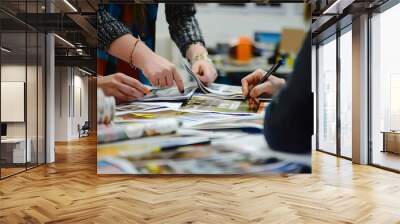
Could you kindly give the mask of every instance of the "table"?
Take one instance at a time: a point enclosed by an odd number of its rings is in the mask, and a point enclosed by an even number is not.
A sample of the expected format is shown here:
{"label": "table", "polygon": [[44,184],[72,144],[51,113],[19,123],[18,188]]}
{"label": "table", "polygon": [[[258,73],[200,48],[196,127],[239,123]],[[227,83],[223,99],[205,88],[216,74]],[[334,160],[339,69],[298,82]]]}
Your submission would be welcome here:
{"label": "table", "polygon": [[398,154],[400,154],[400,131],[384,131],[380,133],[383,133],[383,152],[390,152]]}
{"label": "table", "polygon": [[[111,124],[98,126],[97,169],[98,174],[234,174],[257,173],[285,173],[310,172],[311,155],[298,158],[271,150],[265,140],[263,133],[263,110],[258,110],[258,113],[248,111],[243,101],[224,100],[211,96],[200,94],[195,94],[178,109],[158,110],[151,112],[142,108],[139,112],[124,113],[116,116]],[[170,127],[178,127],[174,132],[167,132],[161,135],[140,137],[144,133],[157,133],[157,131],[144,129],[162,125],[164,122]],[[138,108],[133,101],[129,106],[121,105],[125,108]],[[171,122],[161,121],[164,119],[176,119],[174,126]],[[183,124],[179,128],[177,123]],[[163,128],[168,129],[165,124]],[[235,115],[231,115],[236,111]]]}
{"label": "table", "polygon": [[[26,138],[3,138],[5,139],[1,139],[1,156],[4,161],[5,159],[5,163],[10,164],[18,164],[22,163],[31,162],[31,148],[32,142],[30,138],[24,139]],[[24,146],[27,145],[27,147]],[[25,143],[27,142],[28,144]],[[26,147],[26,152],[25,150]]]}

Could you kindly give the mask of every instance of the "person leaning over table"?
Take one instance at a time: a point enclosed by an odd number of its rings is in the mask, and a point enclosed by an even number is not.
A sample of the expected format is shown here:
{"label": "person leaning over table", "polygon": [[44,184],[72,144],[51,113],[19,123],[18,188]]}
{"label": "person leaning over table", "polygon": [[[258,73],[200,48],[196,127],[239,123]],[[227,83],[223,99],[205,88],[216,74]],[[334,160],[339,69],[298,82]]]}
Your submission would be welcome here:
{"label": "person leaning over table", "polygon": [[[154,53],[155,33],[155,22],[158,8],[157,4],[115,5],[110,3],[108,11],[104,5],[100,5],[97,16],[98,20],[98,32],[99,48],[105,50],[108,54],[120,59],[125,62],[129,63],[131,70],[136,71],[135,68],[139,68],[144,73],[132,77],[120,72],[103,77],[99,77],[98,82],[98,87],[102,88],[105,94],[115,96],[118,102],[129,101],[142,97],[149,91],[139,80],[147,84],[149,80],[151,84],[158,87],[170,87],[175,83],[178,89],[183,93],[184,88],[182,79],[174,64],[162,57]],[[165,4],[165,12],[171,37],[180,50],[181,54],[187,58],[192,65],[194,72],[199,75],[200,80],[207,85],[215,81],[217,74],[213,64],[208,58],[208,55],[198,23],[195,17],[196,10],[194,4]],[[119,21],[109,13],[109,11],[118,14],[122,15],[122,19],[132,23],[130,29],[123,23]]]}
{"label": "person leaning over table", "polygon": [[264,134],[269,146],[274,150],[287,153],[307,155],[311,153],[311,137],[313,133],[313,96],[311,90],[311,35],[309,32],[306,38],[295,62],[294,70],[289,77],[287,82],[284,80],[271,75],[266,83],[256,85],[264,73],[261,69],[250,74],[242,79],[242,84],[243,94],[250,97],[249,103],[253,105],[258,103],[256,97],[264,93],[274,96],[273,100],[266,108],[264,124]]}

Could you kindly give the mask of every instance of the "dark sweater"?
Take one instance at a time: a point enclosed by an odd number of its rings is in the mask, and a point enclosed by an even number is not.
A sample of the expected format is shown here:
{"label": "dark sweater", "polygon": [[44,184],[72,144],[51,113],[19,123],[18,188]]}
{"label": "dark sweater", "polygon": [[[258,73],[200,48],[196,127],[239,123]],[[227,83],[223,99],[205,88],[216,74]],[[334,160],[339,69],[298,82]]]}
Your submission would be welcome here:
{"label": "dark sweater", "polygon": [[[171,37],[178,47],[185,58],[187,48],[194,43],[202,43],[204,46],[204,40],[197,21],[195,17],[196,11],[194,4],[166,4],[165,7],[166,18],[169,25],[169,30]],[[114,40],[126,34],[131,33],[128,27],[113,17],[105,10],[104,6],[100,5],[97,15],[98,39],[98,44],[99,48],[106,50]]]}
{"label": "dark sweater", "polygon": [[313,96],[311,90],[311,36],[309,32],[297,57],[294,69],[288,80],[287,84],[277,95],[266,109],[265,120],[265,136],[268,143],[273,150],[298,154],[311,154],[311,139],[313,132]]}

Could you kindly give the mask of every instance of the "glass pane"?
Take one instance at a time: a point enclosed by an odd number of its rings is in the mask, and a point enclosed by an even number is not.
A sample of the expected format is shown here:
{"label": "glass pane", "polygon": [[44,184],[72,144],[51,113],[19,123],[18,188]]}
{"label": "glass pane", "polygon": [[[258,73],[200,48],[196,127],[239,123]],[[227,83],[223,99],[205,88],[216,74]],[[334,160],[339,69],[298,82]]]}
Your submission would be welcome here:
{"label": "glass pane", "polygon": [[26,101],[27,105],[27,136],[28,150],[31,150],[30,157],[31,157],[28,163],[28,168],[33,167],[37,165],[37,160],[38,156],[37,151],[37,134],[38,130],[37,117],[37,97],[38,99],[37,92],[38,88],[37,87],[37,77],[38,69],[37,65],[38,59],[37,45],[38,37],[36,32],[32,32],[27,34],[28,42],[28,52],[27,75],[27,80],[26,84],[27,88],[27,97]]}
{"label": "glass pane", "polygon": [[323,45],[318,48],[318,149],[325,151],[332,153],[336,153],[336,41],[335,39]]}
{"label": "glass pane", "polygon": [[1,107],[2,137],[1,142],[2,172],[2,177],[11,175],[18,172],[25,170],[26,160],[30,161],[30,150],[26,151],[26,130],[25,107],[26,73],[26,33],[19,32],[21,33],[1,33],[1,44],[7,51],[1,50]]}
{"label": "glass pane", "polygon": [[[312,48],[312,91],[314,95],[313,96],[313,103],[314,115],[316,115],[317,102],[316,97],[316,77],[317,73],[316,69],[317,64],[316,59],[316,46],[313,45]],[[312,137],[312,149],[315,150],[316,148],[316,137],[315,133],[317,133],[314,131],[314,133]],[[313,120],[314,130],[316,130],[317,124],[316,116],[314,116]]]}
{"label": "glass pane", "polygon": [[[38,65],[39,61],[38,54],[38,47],[39,43],[38,34],[35,30],[27,29],[27,60],[27,81],[26,79],[27,97],[26,101],[27,107],[26,106],[27,114],[27,142],[28,146],[26,150],[31,151],[30,156],[31,158],[27,164],[28,168],[37,166],[38,162],[38,137],[37,139],[38,131]],[[27,7],[26,11],[28,14],[36,14],[39,10],[38,2],[34,1],[35,2],[27,2]],[[37,20],[35,21],[30,21],[33,23],[37,23],[38,17],[36,16],[29,16],[29,20]]]}
{"label": "glass pane", "polygon": [[371,127],[372,141],[372,163],[394,169],[400,170],[400,90],[400,69],[398,57],[398,52],[400,52],[400,46],[398,42],[400,38],[400,33],[392,27],[397,27],[400,20],[400,5],[397,5],[392,8],[380,14],[375,15],[372,19],[372,69],[371,86],[372,90],[371,105],[371,117],[372,123]]}
{"label": "glass pane", "polygon": [[341,155],[347,157],[352,158],[352,32],[350,31],[340,36],[340,88],[340,110],[341,132]]}
{"label": "glass pane", "polygon": [[42,164],[45,163],[45,106],[45,61],[46,57],[45,46],[45,35],[39,32],[38,39],[39,37],[38,48],[38,55],[39,59],[38,68],[38,75],[37,79],[38,83],[38,120],[38,141],[37,145],[38,149],[38,164]]}

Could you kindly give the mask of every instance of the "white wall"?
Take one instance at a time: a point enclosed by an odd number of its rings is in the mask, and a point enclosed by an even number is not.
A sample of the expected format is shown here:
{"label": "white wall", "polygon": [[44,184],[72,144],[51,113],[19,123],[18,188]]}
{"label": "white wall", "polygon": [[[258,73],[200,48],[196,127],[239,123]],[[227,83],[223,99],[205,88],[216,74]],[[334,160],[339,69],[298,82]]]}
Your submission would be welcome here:
{"label": "white wall", "polygon": [[74,81],[73,86],[74,84],[74,93],[73,91],[74,97],[73,95],[74,101],[73,116],[72,125],[73,129],[72,130],[72,134],[73,138],[79,137],[79,133],[77,128],[78,124],[82,126],[86,120],[87,122],[88,120],[88,78],[83,76],[81,72],[75,70]]}
{"label": "white wall", "polygon": [[[303,19],[303,4],[282,4],[281,8],[262,7],[258,7],[253,4],[247,4],[246,8],[236,7],[222,7],[217,4],[210,4],[203,5],[196,5],[197,11],[196,18],[197,18],[207,46],[214,46],[219,42],[226,42],[242,35],[253,37],[254,31],[275,32],[280,33],[283,28],[291,28],[310,29]],[[164,4],[159,4],[158,14],[156,28],[156,52],[167,57],[170,55],[165,51],[172,48],[176,53],[176,46],[171,47],[165,46],[166,42],[172,44],[169,33],[165,15],[165,8]]]}
{"label": "white wall", "polygon": [[[55,98],[55,114],[56,126],[55,141],[68,141],[76,139],[79,137],[78,128],[78,124],[83,125],[88,119],[88,78],[83,76],[83,73],[74,68],[68,67],[56,67],[56,80],[55,87],[56,85]],[[79,111],[81,105],[82,113]]]}
{"label": "white wall", "polygon": [[[25,73],[26,75],[25,66],[20,65],[17,64],[13,65],[2,65],[1,68],[1,81],[18,81],[25,82]],[[12,122],[7,124],[7,137],[25,137],[25,122]],[[1,110],[5,110],[8,108],[1,108]]]}
{"label": "white wall", "polygon": [[[44,101],[45,96],[44,83],[44,75],[42,72],[42,66],[37,66],[39,67],[29,65],[27,66],[19,64],[3,64],[1,67],[1,81],[12,81],[25,82],[26,86],[26,105],[22,109],[24,113],[26,109],[27,120],[23,122],[7,122],[7,137],[14,138],[24,138],[26,134],[28,139],[30,139],[32,154],[32,161],[36,163],[36,158],[39,158],[39,163],[43,163],[44,159],[45,141],[44,137],[45,133]],[[2,111],[6,110],[10,110],[10,108],[1,108]],[[40,155],[37,157],[36,152]]]}
{"label": "white wall", "polygon": [[69,137],[68,138],[69,128],[68,122],[69,114],[69,102],[68,104],[69,96],[69,89],[70,80],[69,71],[67,67],[56,67],[55,70],[55,141],[67,141]]}
{"label": "white wall", "polygon": [[[26,74],[26,70],[30,74],[36,74],[36,67],[30,66],[25,67],[25,65],[11,64],[6,65],[1,65],[1,81],[11,81],[26,82],[25,78]],[[25,130],[26,122],[8,122],[7,129],[7,133],[8,137],[25,137]],[[28,93],[27,94],[28,99],[27,100],[27,106],[36,107],[36,88],[27,88]],[[36,130],[36,118],[37,120],[36,113],[27,113],[29,125],[28,124],[28,129],[32,127]],[[36,80],[31,80],[30,78],[29,82],[29,86],[36,86]],[[1,108],[1,110],[7,110],[7,108]],[[30,123],[34,122],[34,124]]]}

